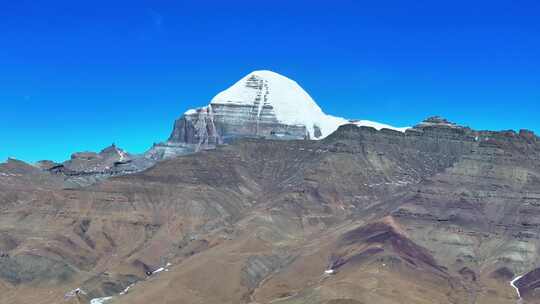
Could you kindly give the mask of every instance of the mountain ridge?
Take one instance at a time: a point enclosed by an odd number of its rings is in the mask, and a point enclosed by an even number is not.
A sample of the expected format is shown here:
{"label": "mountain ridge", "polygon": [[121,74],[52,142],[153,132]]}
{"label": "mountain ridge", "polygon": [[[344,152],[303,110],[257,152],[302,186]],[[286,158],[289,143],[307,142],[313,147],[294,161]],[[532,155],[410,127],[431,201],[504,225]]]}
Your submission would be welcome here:
{"label": "mountain ridge", "polygon": [[[525,303],[535,303],[540,259],[537,254],[539,231],[540,140],[529,132],[502,132],[478,131],[451,123],[440,117],[433,117],[403,132],[346,124],[322,140],[279,140],[245,137],[215,148],[161,161],[144,171],[111,177],[89,186],[66,190],[57,183],[58,177],[13,161],[8,168],[0,167],[0,252],[0,289],[5,303],[58,303],[78,287],[88,295],[85,301],[112,296],[110,303],[224,303],[340,303],[348,299],[361,303],[484,303],[511,304],[517,301],[516,291],[510,284],[518,275],[527,274],[515,282]],[[118,155],[112,147],[110,155]]]}

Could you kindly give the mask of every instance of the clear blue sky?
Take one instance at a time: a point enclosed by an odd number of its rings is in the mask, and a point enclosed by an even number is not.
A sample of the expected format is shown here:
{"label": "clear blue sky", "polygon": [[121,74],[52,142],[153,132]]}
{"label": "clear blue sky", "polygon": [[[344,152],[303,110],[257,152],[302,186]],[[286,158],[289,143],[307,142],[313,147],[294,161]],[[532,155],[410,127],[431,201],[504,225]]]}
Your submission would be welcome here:
{"label": "clear blue sky", "polygon": [[374,120],[399,126],[415,124],[427,116],[437,114],[478,129],[512,129],[527,128],[540,132],[540,1],[431,1],[339,1],[233,1],[59,1],[2,1],[0,19],[0,161],[10,156],[29,161],[44,159],[65,160],[75,151],[100,149],[114,142],[131,152],[144,152],[152,143],[167,139],[175,118],[189,108],[207,104],[211,97],[252,70],[269,69],[297,80],[327,113],[350,118]]}

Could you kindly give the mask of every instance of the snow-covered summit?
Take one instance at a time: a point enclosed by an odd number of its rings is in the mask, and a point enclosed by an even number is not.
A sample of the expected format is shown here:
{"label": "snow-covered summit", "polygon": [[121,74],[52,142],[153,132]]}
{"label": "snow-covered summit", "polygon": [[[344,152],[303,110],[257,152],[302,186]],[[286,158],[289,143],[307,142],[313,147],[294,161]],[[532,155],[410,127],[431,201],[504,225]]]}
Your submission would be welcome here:
{"label": "snow-covered summit", "polygon": [[[336,130],[342,124],[348,123],[347,119],[332,116],[325,114],[317,104],[305,90],[296,82],[284,76],[274,72],[265,70],[251,72],[229,88],[216,95],[212,100],[210,104],[227,104],[250,105],[258,108],[258,115],[262,113],[263,107],[271,107],[276,118],[280,123],[291,125],[302,125],[306,127],[311,138],[324,137]],[[321,130],[322,136],[315,136],[315,128],[317,127]]]}
{"label": "snow-covered summit", "polygon": [[272,139],[322,139],[334,132],[339,126],[350,123],[373,127],[379,130],[385,128],[392,129],[403,132],[406,128],[397,128],[387,125],[364,120],[358,121],[351,121],[347,119],[326,114],[322,110],[306,91],[296,82],[275,72],[264,70],[249,73],[230,87],[216,95],[207,106],[186,111],[182,117],[176,121],[174,130],[169,139],[170,143],[179,143],[194,144],[197,150],[230,141],[235,138],[246,137],[262,137]]}

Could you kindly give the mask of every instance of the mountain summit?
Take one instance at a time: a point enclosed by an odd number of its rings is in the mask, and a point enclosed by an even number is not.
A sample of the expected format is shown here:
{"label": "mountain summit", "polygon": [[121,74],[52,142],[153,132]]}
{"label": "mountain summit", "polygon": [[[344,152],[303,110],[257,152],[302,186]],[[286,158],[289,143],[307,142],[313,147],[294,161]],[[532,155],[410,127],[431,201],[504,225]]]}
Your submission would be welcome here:
{"label": "mountain summit", "polygon": [[325,114],[317,104],[303,88],[296,82],[286,77],[271,71],[262,70],[250,73],[230,87],[215,96],[208,106],[186,111],[182,117],[176,121],[174,129],[169,139],[169,143],[184,143],[197,145],[196,150],[204,147],[227,142],[232,139],[240,137],[261,137],[273,139],[321,139],[332,133],[341,125],[349,123],[355,123],[374,127],[378,129],[387,128],[403,131],[404,129],[367,121],[354,121]]}
{"label": "mountain summit", "polygon": [[228,89],[218,94],[212,99],[211,104],[216,106],[227,105],[231,105],[248,106],[257,113],[256,117],[260,120],[266,119],[271,120],[275,119],[277,122],[288,125],[298,125],[305,126],[308,138],[317,138],[324,137],[336,130],[338,126],[349,121],[342,118],[326,115],[306,91],[296,82],[286,77],[271,71],[262,70],[253,72],[247,75]]}

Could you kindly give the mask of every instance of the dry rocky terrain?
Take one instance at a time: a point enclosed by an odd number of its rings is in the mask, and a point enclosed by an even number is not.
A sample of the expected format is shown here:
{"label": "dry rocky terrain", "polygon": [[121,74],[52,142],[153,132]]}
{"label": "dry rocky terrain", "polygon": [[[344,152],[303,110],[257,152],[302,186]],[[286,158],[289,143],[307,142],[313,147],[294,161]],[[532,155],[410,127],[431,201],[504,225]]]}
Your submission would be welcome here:
{"label": "dry rocky terrain", "polygon": [[476,131],[434,118],[404,132],[345,125],[321,141],[299,140],[240,139],[215,149],[164,160],[144,171],[132,174],[115,176],[81,187],[66,187],[66,176],[42,168],[11,160],[0,166],[0,303],[11,304],[89,303],[94,298],[111,297],[106,303],[217,303],[335,304],[406,303],[518,303],[518,293],[509,283],[517,276],[525,275],[514,284],[520,289],[522,303],[540,303],[540,139],[529,131],[513,132]]}

